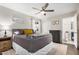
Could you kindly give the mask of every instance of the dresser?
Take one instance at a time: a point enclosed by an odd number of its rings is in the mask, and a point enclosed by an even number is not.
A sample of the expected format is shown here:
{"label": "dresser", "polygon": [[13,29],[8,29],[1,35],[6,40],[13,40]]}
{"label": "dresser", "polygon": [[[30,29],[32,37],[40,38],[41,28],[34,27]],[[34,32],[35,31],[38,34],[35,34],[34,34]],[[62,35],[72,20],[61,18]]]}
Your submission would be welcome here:
{"label": "dresser", "polygon": [[11,37],[3,37],[1,38],[0,39],[0,52],[3,52],[8,50],[11,49],[12,45],[11,41]]}

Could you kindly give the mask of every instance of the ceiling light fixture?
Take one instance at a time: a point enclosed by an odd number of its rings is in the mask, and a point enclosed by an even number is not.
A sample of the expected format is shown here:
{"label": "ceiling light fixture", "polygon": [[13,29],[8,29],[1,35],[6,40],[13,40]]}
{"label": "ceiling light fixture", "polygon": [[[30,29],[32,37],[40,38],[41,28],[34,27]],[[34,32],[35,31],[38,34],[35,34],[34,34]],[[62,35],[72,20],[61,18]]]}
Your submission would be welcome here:
{"label": "ceiling light fixture", "polygon": [[46,16],[46,12],[42,11],[41,13],[45,16]]}

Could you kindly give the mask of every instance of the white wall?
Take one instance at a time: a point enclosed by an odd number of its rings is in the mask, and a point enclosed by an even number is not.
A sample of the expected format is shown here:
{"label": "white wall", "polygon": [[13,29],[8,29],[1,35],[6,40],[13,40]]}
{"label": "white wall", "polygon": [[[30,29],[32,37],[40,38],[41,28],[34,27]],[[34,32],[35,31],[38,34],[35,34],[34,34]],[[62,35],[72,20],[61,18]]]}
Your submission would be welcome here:
{"label": "white wall", "polygon": [[[1,32],[0,30],[0,36],[3,37],[4,35],[4,29],[7,29],[3,27],[8,27],[9,28],[7,32],[7,36],[11,36],[12,34],[11,29],[14,28],[31,28],[31,22],[30,24],[31,20],[29,20],[29,19],[31,16],[26,15],[22,13],[12,10],[2,6],[0,6],[0,25],[1,23],[2,27],[0,27]],[[19,20],[23,19],[22,20],[26,19],[26,21],[21,21],[18,23],[16,23],[12,20],[16,18],[22,18]],[[13,24],[13,25],[12,26],[12,24]],[[27,19],[27,18],[28,18],[28,19]]]}
{"label": "white wall", "polygon": [[27,18],[23,20],[21,19],[22,20],[17,19],[20,20],[16,22],[16,20],[11,26],[11,28],[14,29],[32,29],[32,19],[31,18]]}
{"label": "white wall", "polygon": [[49,33],[49,31],[51,27],[51,25],[50,20],[45,20],[43,21],[42,22],[42,33],[45,34]]}
{"label": "white wall", "polygon": [[63,21],[59,18],[52,18],[50,22],[51,23],[51,27],[50,30],[61,30],[61,23],[62,25],[61,21]]}
{"label": "white wall", "polygon": [[[53,18],[49,19],[42,21],[42,33],[49,33],[49,30],[61,30],[61,21],[63,21],[59,18]],[[60,22],[57,24],[55,24],[56,21]]]}
{"label": "white wall", "polygon": [[1,25],[0,28],[0,37],[2,37],[6,34],[4,34],[6,29],[7,34],[5,35],[10,36],[12,36],[12,32],[10,26],[8,25]]}

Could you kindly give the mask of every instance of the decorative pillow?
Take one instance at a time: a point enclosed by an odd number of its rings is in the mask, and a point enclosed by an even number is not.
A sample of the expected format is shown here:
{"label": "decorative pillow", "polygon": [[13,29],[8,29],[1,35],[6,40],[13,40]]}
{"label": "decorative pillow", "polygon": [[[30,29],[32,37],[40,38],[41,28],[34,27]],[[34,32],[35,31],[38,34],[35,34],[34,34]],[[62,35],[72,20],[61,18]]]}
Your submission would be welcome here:
{"label": "decorative pillow", "polygon": [[20,35],[24,34],[23,31],[24,30],[16,30],[15,29],[14,34]]}
{"label": "decorative pillow", "polygon": [[29,35],[33,34],[33,30],[31,29],[25,29],[24,32],[25,35]]}

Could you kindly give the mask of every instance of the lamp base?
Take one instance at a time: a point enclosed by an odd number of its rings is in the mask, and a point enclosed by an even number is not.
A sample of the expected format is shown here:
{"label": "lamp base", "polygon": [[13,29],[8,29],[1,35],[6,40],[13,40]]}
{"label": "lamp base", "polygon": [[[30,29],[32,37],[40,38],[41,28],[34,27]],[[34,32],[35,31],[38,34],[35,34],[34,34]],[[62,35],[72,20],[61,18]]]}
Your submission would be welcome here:
{"label": "lamp base", "polygon": [[4,35],[4,37],[7,37],[7,35]]}

